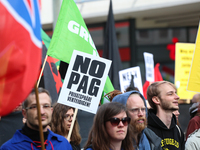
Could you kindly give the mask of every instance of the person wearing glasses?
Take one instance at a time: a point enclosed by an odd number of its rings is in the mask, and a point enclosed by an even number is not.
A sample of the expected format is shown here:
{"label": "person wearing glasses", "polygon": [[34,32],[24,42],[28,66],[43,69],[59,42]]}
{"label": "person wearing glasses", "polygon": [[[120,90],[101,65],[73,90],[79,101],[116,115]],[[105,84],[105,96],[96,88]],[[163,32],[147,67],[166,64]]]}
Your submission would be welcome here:
{"label": "person wearing glasses", "polygon": [[93,126],[92,127],[90,131],[88,139],[84,148],[84,150],[134,150],[132,143],[132,141],[130,129],[128,124],[130,123],[130,119],[127,114],[126,107],[119,103],[107,103],[100,106],[94,118]]}
{"label": "person wearing glasses", "polygon": [[122,94],[120,94],[116,96],[112,99],[112,102],[118,102],[124,105],[128,110],[128,112],[131,118],[131,122],[130,125],[133,129],[133,133],[132,136],[134,143],[133,142],[135,149],[144,150],[161,150],[161,138],[160,138],[151,130],[147,128],[147,110],[146,101],[145,99],[139,91],[133,90],[134,91],[129,91]]}
{"label": "person wearing glasses", "polygon": [[[72,107],[58,103],[56,103],[53,108],[52,118],[51,125],[51,129],[53,132],[63,136],[67,139],[68,135],[70,129],[74,114],[75,109]],[[80,144],[81,140],[81,136],[79,132],[79,127],[78,122],[79,121],[75,120],[71,136],[69,141],[73,149],[74,150],[81,150]]]}
{"label": "person wearing glasses", "polygon": [[[34,150],[40,150],[41,148],[40,136],[39,129],[39,123],[37,113],[37,108],[35,90],[34,88],[22,105],[22,113],[25,119],[26,119],[26,123],[25,124],[21,130],[17,130],[13,137],[1,146],[0,150],[29,150],[27,149]],[[40,109],[41,121],[42,126],[43,130],[44,140],[44,145],[46,150],[53,150],[51,149],[58,150],[72,150],[72,148],[68,141],[62,136],[54,133],[51,131],[47,129],[51,121],[52,111],[53,110],[51,104],[52,101],[50,95],[48,91],[42,88],[38,88],[38,93]]]}
{"label": "person wearing glasses", "polygon": [[149,110],[148,119],[148,127],[152,130],[162,139],[161,144],[161,145],[163,149],[176,150],[185,150],[184,134],[181,129],[177,124],[177,120],[175,115],[172,113],[176,110],[179,110],[179,106],[178,103],[179,97],[177,93],[175,85],[167,81],[159,81],[153,83],[148,87],[147,92],[147,98],[150,105],[152,109]]}

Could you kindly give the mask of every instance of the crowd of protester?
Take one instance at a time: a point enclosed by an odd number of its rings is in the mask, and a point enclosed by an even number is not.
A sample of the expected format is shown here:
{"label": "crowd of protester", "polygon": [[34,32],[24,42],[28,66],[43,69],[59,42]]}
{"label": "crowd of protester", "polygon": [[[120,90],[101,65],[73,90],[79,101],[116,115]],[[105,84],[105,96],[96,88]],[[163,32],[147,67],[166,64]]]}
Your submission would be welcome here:
{"label": "crowd of protester", "polygon": [[[144,97],[138,90],[137,88],[131,87],[128,88],[123,92],[115,90],[105,95],[110,99],[110,103],[100,105],[95,116],[94,117],[93,124],[88,135],[88,138],[82,149],[87,150],[162,150],[195,150],[200,149],[199,139],[200,137],[200,94],[195,94],[192,100],[193,104],[190,108],[189,111],[191,117],[185,136],[178,121],[179,111],[179,105],[178,100],[180,99],[176,91],[176,87],[171,83],[167,81],[153,82],[148,88],[147,93],[147,101]],[[38,88],[38,95],[39,99],[41,120],[44,139],[44,145],[46,150],[81,150],[81,136],[78,121],[75,116],[74,118],[75,108],[58,103],[55,103],[52,107],[52,101],[49,92],[43,88]],[[23,103],[14,111],[21,111],[23,116],[23,127],[15,132],[12,138],[5,142],[0,148],[0,150],[18,150],[29,149],[33,150],[37,149],[41,149],[41,143],[39,129],[39,123],[37,113],[36,97],[34,89]],[[70,127],[73,126],[71,134],[69,137]],[[73,119],[75,120],[73,125],[72,124]]]}

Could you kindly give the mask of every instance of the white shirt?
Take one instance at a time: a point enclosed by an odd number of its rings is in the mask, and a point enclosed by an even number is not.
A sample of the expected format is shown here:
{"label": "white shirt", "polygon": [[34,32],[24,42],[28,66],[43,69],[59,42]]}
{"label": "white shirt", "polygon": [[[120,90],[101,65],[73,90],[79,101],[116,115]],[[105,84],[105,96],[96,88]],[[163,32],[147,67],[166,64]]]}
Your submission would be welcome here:
{"label": "white shirt", "polygon": [[200,129],[198,129],[196,130],[188,136],[188,138],[185,145],[185,150],[200,150]]}

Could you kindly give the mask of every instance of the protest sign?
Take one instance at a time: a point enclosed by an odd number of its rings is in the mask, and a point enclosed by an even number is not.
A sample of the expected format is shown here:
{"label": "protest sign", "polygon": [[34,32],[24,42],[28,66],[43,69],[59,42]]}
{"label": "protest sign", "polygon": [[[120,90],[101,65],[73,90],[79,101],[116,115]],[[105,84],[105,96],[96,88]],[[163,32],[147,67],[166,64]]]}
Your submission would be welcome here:
{"label": "protest sign", "polygon": [[[60,60],[64,62],[69,64],[73,51],[75,50],[83,52],[90,54],[92,54],[95,56],[99,56],[98,51],[97,51],[91,36],[89,32],[82,16],[74,0],[63,0],[56,25],[51,42],[48,49],[47,54],[47,55]],[[109,99],[104,98],[103,96],[108,93],[114,90],[114,88],[111,81],[109,77],[107,77],[102,96],[102,104]]]}
{"label": "protest sign", "polygon": [[97,113],[96,112],[101,96],[106,80],[111,63],[111,61],[100,57],[91,55],[86,53],[74,50],[64,81],[58,101],[60,103],[73,107],[86,111],[93,113]]}
{"label": "protest sign", "polygon": [[175,83],[177,90],[177,94],[179,95],[180,99],[192,99],[193,95],[195,94],[194,92],[190,92],[186,90],[188,80],[189,76],[189,73],[191,65],[193,55],[194,47],[195,49],[195,44],[189,43],[176,43],[175,67]]}
{"label": "protest sign", "polygon": [[135,67],[134,67],[126,69],[119,71],[120,84],[121,90],[122,92],[126,91],[127,87],[129,87],[132,81],[131,81],[133,78],[134,87],[137,87],[139,90],[141,94],[143,94],[142,83],[141,77],[140,68],[139,66]]}
{"label": "protest sign", "polygon": [[195,47],[193,55],[193,58],[191,63],[191,67],[189,75],[188,83],[187,88],[187,90],[191,91],[200,92],[200,82],[199,84],[200,78],[200,58],[199,60],[200,52],[200,35],[199,33],[200,31],[198,27],[198,31],[196,39]]}
{"label": "protest sign", "polygon": [[145,62],[146,76],[146,81],[154,82],[154,64],[153,55],[150,53],[145,52],[143,53]]}

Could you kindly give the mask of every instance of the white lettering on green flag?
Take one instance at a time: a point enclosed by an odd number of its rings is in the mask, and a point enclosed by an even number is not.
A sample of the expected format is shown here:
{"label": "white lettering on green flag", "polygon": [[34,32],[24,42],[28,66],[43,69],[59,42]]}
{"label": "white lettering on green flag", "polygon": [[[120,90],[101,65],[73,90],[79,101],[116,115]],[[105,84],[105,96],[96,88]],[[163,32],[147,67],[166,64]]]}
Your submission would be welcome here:
{"label": "white lettering on green flag", "polygon": [[[82,51],[83,52],[97,56],[99,56],[93,41],[78,8],[73,0],[63,0],[61,8],[56,25],[47,53],[47,55],[58,59],[67,63],[69,63],[74,50]],[[113,91],[114,89],[109,77],[108,76],[103,91],[106,93]]]}

